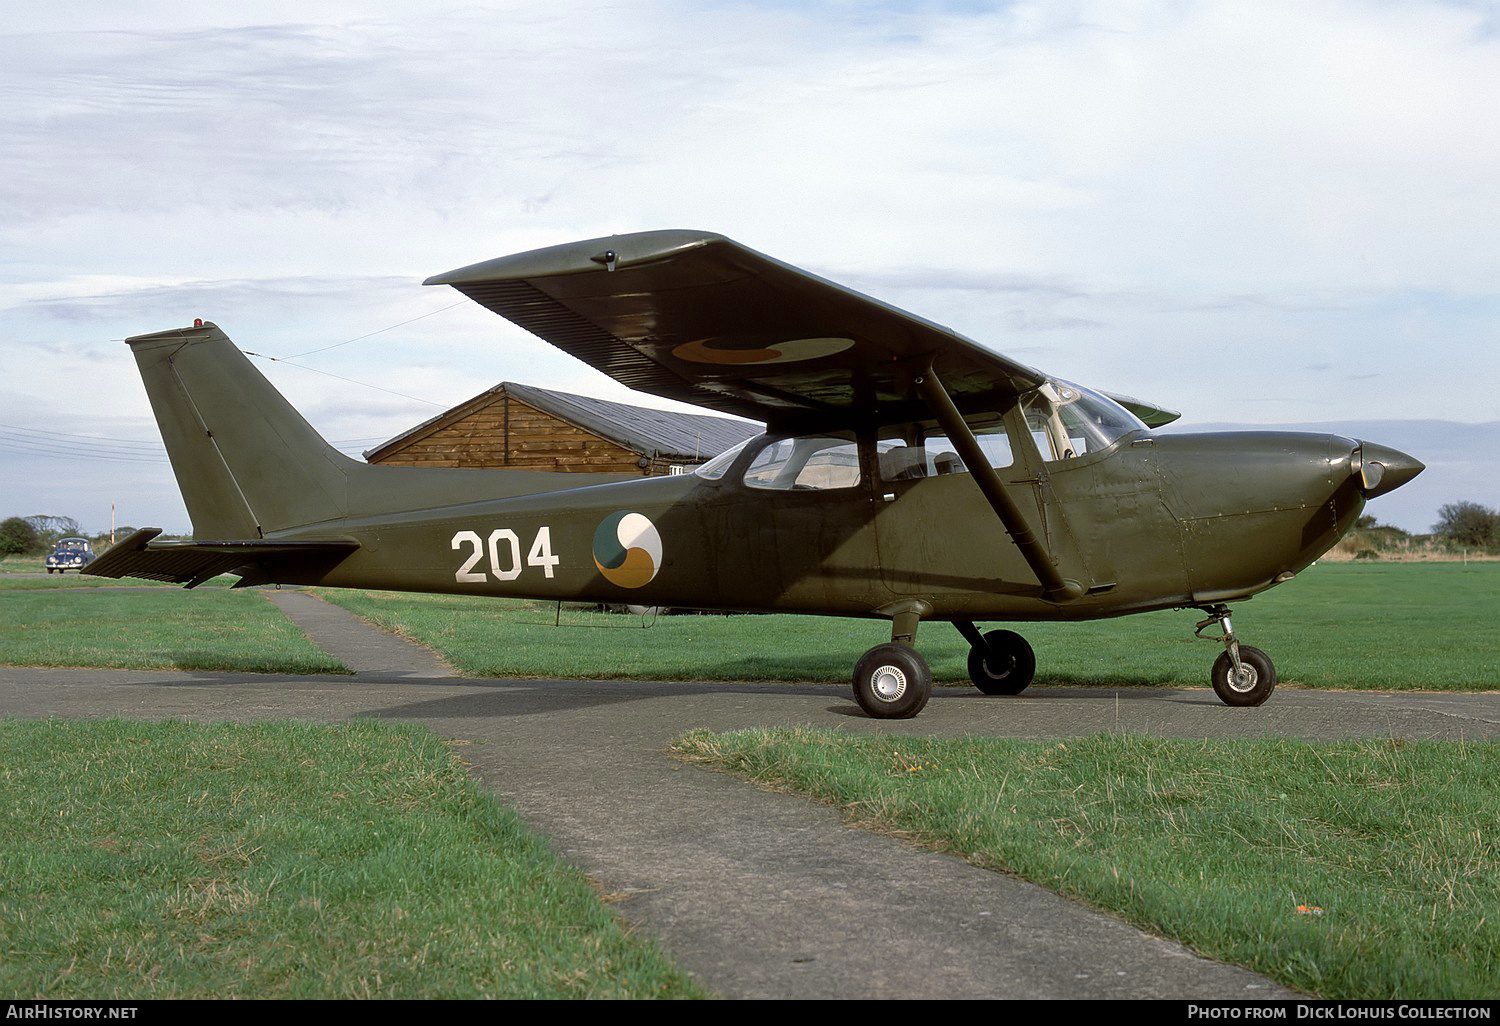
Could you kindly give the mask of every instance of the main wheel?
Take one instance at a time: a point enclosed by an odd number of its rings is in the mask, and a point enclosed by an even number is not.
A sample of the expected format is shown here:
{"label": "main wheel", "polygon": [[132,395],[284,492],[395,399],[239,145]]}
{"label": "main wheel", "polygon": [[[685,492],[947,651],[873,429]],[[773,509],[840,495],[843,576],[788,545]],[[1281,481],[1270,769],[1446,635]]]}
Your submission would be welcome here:
{"label": "main wheel", "polygon": [[873,718],[909,718],[915,716],[929,702],[932,686],[931,670],[925,660],[911,648],[897,643],[887,643],[871,649],[862,656],[856,665],[853,677],[854,697],[864,711]]}
{"label": "main wheel", "polygon": [[1034,651],[1024,637],[1009,630],[993,630],[984,635],[987,651],[972,647],[968,659],[968,670],[971,680],[980,691],[988,695],[1017,694],[1024,690],[1033,680],[1036,664]]}
{"label": "main wheel", "polygon": [[1225,704],[1232,706],[1258,706],[1267,700],[1276,685],[1276,671],[1270,658],[1260,649],[1240,644],[1239,653],[1241,667],[1239,673],[1235,673],[1233,663],[1227,651],[1220,654],[1212,669],[1211,680],[1214,691]]}

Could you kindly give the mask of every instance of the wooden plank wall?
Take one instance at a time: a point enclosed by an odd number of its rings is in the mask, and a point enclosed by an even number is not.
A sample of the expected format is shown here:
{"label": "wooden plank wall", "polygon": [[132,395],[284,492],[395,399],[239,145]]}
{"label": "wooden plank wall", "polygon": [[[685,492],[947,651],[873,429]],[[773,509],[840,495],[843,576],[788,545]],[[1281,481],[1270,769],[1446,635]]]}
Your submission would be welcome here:
{"label": "wooden plank wall", "polygon": [[503,394],[457,421],[438,427],[378,461],[384,465],[440,467],[500,468],[505,467],[568,472],[628,473],[664,475],[668,472],[666,460],[656,460],[646,469],[639,467],[640,454]]}

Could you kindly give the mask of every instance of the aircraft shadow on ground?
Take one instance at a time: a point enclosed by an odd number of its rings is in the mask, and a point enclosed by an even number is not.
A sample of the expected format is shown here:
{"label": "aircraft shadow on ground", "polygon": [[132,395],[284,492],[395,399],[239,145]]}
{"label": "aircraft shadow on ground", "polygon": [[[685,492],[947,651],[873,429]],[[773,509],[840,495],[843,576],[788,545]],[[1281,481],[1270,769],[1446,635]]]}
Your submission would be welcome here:
{"label": "aircraft shadow on ground", "polygon": [[[803,684],[706,681],[698,682],[516,680],[452,680],[406,680],[401,683],[418,686],[459,684],[467,688],[484,687],[484,693],[466,693],[404,703],[361,713],[376,718],[517,718],[665,698],[718,695],[749,695],[819,697],[838,696],[841,700],[821,707],[820,713],[874,722],[856,705],[848,685],[828,683]],[[1095,687],[1086,689],[1040,687],[1016,696],[984,696],[969,688],[935,689],[932,703],[963,702],[977,705],[976,709],[997,708],[1004,703],[1046,701],[1098,701],[1104,688]],[[1153,688],[1118,692],[1121,701],[1148,700],[1178,704],[1220,706],[1212,693],[1182,692]],[[690,719],[694,711],[684,710],[684,715]]]}
{"label": "aircraft shadow on ground", "polygon": [[[187,677],[150,678],[132,682],[135,686],[179,689],[257,688],[273,694],[282,688],[288,692],[287,715],[297,716],[300,704],[292,694],[306,683],[319,686],[318,701],[356,715],[395,719],[420,718],[515,718],[665,698],[736,695],[840,698],[822,710],[838,717],[867,718],[854,702],[847,683],[838,682],[586,680],[550,678],[449,677],[429,678],[379,673],[308,675],[229,673],[187,669]],[[1218,704],[1212,693],[1174,690],[1142,683],[1122,685],[1072,682],[1065,679],[1044,682],[1017,696],[983,696],[962,683],[935,687],[933,703],[958,701],[983,703],[986,707],[1008,702],[1097,700],[1104,692],[1123,702],[1149,700],[1191,704]],[[436,689],[448,693],[423,698],[422,694]],[[360,698],[375,700],[361,709]]]}

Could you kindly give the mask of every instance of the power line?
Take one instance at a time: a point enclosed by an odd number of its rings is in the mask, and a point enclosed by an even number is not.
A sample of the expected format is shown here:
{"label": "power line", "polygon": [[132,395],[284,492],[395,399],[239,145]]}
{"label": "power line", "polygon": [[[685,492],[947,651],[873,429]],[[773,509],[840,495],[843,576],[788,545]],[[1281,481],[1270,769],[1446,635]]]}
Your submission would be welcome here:
{"label": "power line", "polygon": [[279,363],[335,378],[339,380],[380,391],[392,395],[441,408],[446,409],[448,404],[440,403],[385,388],[308,366],[291,362],[291,358],[276,358],[246,350],[242,350],[245,355]]}
{"label": "power line", "polygon": [[147,452],[161,452],[163,443],[158,441],[117,438],[102,438],[97,435],[90,435],[53,431],[0,423],[0,430],[31,436],[37,436],[38,441],[54,441],[67,444],[86,444],[118,449],[128,452],[132,450],[143,450]]}
{"label": "power line", "polygon": [[165,452],[159,456],[143,454],[133,456],[105,451],[40,444],[32,440],[8,437],[0,431],[0,440],[4,443],[3,448],[15,452],[46,456],[50,458],[77,459],[160,466],[168,461]]}
{"label": "power line", "polygon": [[[0,441],[14,451],[63,459],[158,465],[168,460],[163,443],[128,439],[103,439],[95,436],[0,424]],[[464,304],[467,300],[460,301],[389,326],[334,344],[283,358],[242,350],[246,355],[325,375],[345,382],[442,409],[447,405],[293,362],[297,359],[338,348],[438,314]],[[362,457],[364,448],[384,440],[380,438],[360,438],[328,443],[351,457]]]}
{"label": "power line", "polygon": [[[15,452],[64,459],[157,465],[169,462],[163,445],[148,443],[129,443],[144,446],[140,449],[119,448],[88,436],[16,428],[0,424],[0,447]],[[364,449],[385,440],[379,437],[328,442],[332,447],[354,458],[361,457]]]}
{"label": "power line", "polygon": [[[407,320],[351,339],[281,359],[286,360],[293,360],[338,348],[417,321],[465,304],[469,300],[462,300]],[[264,357],[273,360],[278,359],[273,357]]]}

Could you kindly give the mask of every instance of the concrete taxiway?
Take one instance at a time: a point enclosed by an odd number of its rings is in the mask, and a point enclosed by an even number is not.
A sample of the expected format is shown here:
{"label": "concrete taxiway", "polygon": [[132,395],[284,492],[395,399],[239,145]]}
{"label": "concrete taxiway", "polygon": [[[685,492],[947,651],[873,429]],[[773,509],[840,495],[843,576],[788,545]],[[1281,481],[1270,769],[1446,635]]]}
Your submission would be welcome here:
{"label": "concrete taxiway", "polygon": [[1492,739],[1500,735],[1500,694],[1463,695],[1280,691],[1261,709],[1227,709],[1207,690],[1101,690],[1037,688],[1015,698],[986,698],[966,689],[939,689],[919,719],[895,722],[866,720],[841,686],[463,679],[430,653],[399,641],[308,595],[282,592],[274,600],[317,641],[359,671],[353,677],[293,677],[192,672],[0,668],[0,715],[213,720],[386,718],[425,724],[443,735],[474,742],[463,751],[478,777],[620,901],[618,911],[716,994],[731,997],[1267,998],[1291,996],[1277,985],[1238,968],[1219,965],[1035,886],[842,824],[833,810],[673,760],[664,749],[685,730],[805,724],[892,735],[982,735],[1041,738],[1120,730],[1187,738],[1263,737]]}

